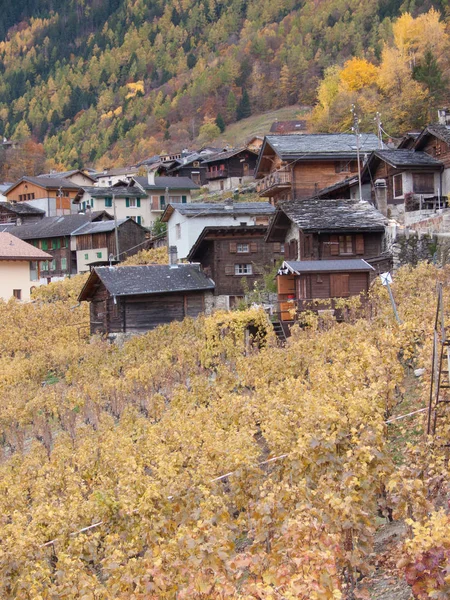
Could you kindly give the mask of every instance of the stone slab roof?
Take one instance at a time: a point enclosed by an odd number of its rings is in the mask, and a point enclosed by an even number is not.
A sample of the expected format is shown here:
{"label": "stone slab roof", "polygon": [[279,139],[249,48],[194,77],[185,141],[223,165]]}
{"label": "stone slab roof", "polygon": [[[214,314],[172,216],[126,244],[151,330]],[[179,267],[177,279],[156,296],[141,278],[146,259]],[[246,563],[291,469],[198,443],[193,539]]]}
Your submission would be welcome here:
{"label": "stone slab roof", "polygon": [[10,211],[16,214],[21,215],[45,215],[45,211],[36,207],[30,205],[25,202],[0,202],[0,207],[5,208]]}
{"label": "stone slab roof", "polygon": [[[77,229],[71,234],[75,236],[103,233],[114,231],[115,227],[115,220],[108,220],[106,221],[88,222]],[[119,227],[128,220],[132,220],[128,218],[123,219],[118,219],[117,222],[118,227]]]}
{"label": "stone slab roof", "polygon": [[128,186],[122,185],[120,186],[102,187],[88,186],[83,188],[84,191],[94,198],[102,198],[111,197],[114,195],[119,198],[128,197],[144,198],[148,195],[137,186]]}
{"label": "stone slab roof", "polygon": [[175,210],[188,217],[207,216],[211,216],[256,215],[271,215],[275,212],[275,208],[268,202],[237,202],[232,205],[208,203],[172,203],[167,206],[161,218],[162,221],[167,221]]}
{"label": "stone slab roof", "polygon": [[[44,217],[39,222],[15,226],[9,230],[13,235],[23,240],[30,239],[37,239],[58,237],[69,236],[82,226],[107,214],[102,211],[99,211],[88,214],[69,215],[50,217]],[[109,221],[112,217],[106,217]]]}
{"label": "stone slab roof", "polygon": [[164,191],[166,187],[170,190],[176,189],[183,190],[199,189],[201,187],[196,184],[188,177],[171,177],[169,176],[155,177],[155,184],[149,184],[147,177],[141,177],[137,176],[132,178],[146,190],[160,190]]}
{"label": "stone slab roof", "polygon": [[[334,134],[314,134],[270,135],[266,136],[265,141],[284,160],[286,160],[317,155],[320,156],[328,155],[331,157],[343,155],[356,156],[356,142],[354,134],[346,133],[338,133]],[[366,134],[362,133],[360,140],[360,148],[361,152],[369,152],[377,149],[379,141],[375,134]]]}
{"label": "stone slab roof", "polygon": [[318,199],[309,200],[299,200],[280,203],[278,210],[284,212],[300,229],[307,231],[383,231],[387,220],[374,206],[367,202],[361,202],[350,200]]}
{"label": "stone slab roof", "polygon": [[443,166],[443,163],[424,152],[407,149],[386,149],[382,150],[377,150],[372,154],[391,165],[397,167],[431,167],[438,168]]}
{"label": "stone slab roof", "polygon": [[287,270],[289,272],[299,275],[303,273],[334,272],[365,271],[367,272],[375,269],[363,259],[343,259],[339,260],[324,260],[302,261],[284,261],[280,271]]}
{"label": "stone slab roof", "polygon": [[79,296],[79,301],[88,300],[91,296],[91,287],[93,282],[98,277],[112,296],[125,296],[158,294],[207,290],[213,290],[215,286],[214,282],[203,273],[198,265],[179,264],[174,266],[166,265],[156,265],[105,267],[99,267],[94,269]]}

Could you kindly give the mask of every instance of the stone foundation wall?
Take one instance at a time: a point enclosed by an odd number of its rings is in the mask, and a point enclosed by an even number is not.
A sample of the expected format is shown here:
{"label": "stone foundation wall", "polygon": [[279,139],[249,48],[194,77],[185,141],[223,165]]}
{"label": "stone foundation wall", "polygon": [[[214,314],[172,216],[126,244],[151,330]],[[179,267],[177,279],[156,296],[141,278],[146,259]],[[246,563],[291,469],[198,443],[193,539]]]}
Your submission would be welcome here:
{"label": "stone foundation wall", "polygon": [[431,262],[442,265],[450,262],[450,234],[436,233],[426,234],[412,230],[401,230],[396,232],[395,238],[391,238],[390,244],[390,249],[393,259],[393,271],[404,265],[417,265],[417,263],[422,261]]}

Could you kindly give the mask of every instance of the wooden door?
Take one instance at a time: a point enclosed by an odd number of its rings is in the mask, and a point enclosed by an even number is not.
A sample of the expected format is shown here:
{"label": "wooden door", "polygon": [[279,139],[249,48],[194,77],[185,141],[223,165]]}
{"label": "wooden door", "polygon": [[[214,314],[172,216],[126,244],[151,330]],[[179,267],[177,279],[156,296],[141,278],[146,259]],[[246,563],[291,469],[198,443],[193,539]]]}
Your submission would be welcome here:
{"label": "wooden door", "polygon": [[331,274],[330,277],[330,297],[347,297],[350,295],[349,290],[349,274]]}

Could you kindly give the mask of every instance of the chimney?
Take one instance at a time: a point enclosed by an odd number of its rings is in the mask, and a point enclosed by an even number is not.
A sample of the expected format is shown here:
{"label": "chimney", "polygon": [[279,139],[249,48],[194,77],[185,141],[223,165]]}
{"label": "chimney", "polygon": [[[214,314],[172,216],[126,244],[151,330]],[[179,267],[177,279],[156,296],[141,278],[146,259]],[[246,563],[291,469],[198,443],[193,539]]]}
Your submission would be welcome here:
{"label": "chimney", "polygon": [[224,202],[224,206],[225,210],[233,210],[233,199],[231,198],[226,198]]}
{"label": "chimney", "polygon": [[175,246],[169,246],[169,265],[172,267],[177,267],[178,260],[177,253],[177,247]]}
{"label": "chimney", "polygon": [[150,169],[148,171],[148,184],[151,185],[155,185],[155,171]]}
{"label": "chimney", "polygon": [[438,110],[438,123],[445,126],[450,124],[450,112],[448,108],[443,108]]}
{"label": "chimney", "polygon": [[374,183],[376,204],[377,209],[384,215],[386,216],[388,211],[387,198],[387,184],[385,179],[376,179]]}

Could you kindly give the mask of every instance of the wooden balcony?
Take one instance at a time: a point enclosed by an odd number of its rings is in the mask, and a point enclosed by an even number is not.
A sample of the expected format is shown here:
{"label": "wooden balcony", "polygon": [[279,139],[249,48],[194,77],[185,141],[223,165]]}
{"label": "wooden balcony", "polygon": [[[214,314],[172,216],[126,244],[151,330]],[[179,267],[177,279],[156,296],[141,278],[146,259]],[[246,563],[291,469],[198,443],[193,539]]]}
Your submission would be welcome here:
{"label": "wooden balcony", "polygon": [[257,183],[257,191],[260,197],[270,197],[275,195],[282,190],[287,190],[291,189],[292,183],[292,175],[290,171],[286,169],[280,169],[269,174]]}
{"label": "wooden balcony", "polygon": [[222,168],[224,169],[220,169],[209,171],[207,171],[205,175],[207,180],[219,179],[228,177],[228,169],[226,168]]}

